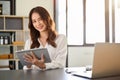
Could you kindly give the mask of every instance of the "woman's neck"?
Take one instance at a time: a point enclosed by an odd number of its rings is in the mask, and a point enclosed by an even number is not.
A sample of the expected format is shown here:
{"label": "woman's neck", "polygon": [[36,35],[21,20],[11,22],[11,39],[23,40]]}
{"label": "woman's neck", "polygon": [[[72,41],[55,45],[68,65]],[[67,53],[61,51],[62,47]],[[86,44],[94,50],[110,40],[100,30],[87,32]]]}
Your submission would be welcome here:
{"label": "woman's neck", "polygon": [[40,39],[47,39],[48,37],[48,36],[47,32],[41,32],[40,35]]}
{"label": "woman's neck", "polygon": [[43,47],[45,47],[47,42],[48,34],[46,32],[42,33],[44,32],[40,33],[40,38],[39,39]]}

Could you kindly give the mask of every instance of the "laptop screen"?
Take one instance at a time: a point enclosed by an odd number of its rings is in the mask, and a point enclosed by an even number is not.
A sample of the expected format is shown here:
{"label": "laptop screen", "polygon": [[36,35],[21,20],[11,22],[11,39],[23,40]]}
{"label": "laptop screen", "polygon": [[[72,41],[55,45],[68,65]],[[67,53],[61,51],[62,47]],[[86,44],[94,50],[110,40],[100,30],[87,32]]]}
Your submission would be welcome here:
{"label": "laptop screen", "polygon": [[93,65],[92,72],[93,72],[92,75],[94,77],[100,77],[107,76],[116,75],[120,75],[120,61],[119,63],[120,59],[120,44],[118,43],[96,43],[95,48]]}

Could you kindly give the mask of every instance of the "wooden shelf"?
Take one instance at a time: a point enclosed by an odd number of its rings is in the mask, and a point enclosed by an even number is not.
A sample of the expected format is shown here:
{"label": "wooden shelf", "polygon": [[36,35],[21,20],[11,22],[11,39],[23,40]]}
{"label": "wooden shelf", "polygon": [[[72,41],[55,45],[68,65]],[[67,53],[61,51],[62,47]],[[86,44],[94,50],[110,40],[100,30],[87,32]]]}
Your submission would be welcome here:
{"label": "wooden shelf", "polygon": [[21,41],[15,41],[15,43],[14,41],[12,45],[15,46],[24,46],[25,42]]}
{"label": "wooden shelf", "polygon": [[[0,36],[10,36],[10,42],[11,43],[7,44],[0,45],[1,48],[2,46],[2,49],[6,48],[8,49],[4,49],[6,50],[10,50],[11,51],[8,51],[8,55],[10,53],[12,53],[13,57],[12,58],[8,58],[10,57],[6,55],[7,52],[7,51],[5,51],[6,53],[5,52],[4,56],[1,57],[1,56],[0,57],[0,60],[4,60],[13,61],[14,63],[14,60],[16,65],[17,64],[16,66],[15,64],[16,68],[17,70],[18,68],[18,64],[19,59],[15,59],[17,58],[15,52],[15,51],[23,49],[24,47],[25,42],[29,37],[28,20],[29,22],[28,17],[23,16],[7,15],[0,15]],[[0,55],[4,53],[3,50],[4,51],[3,49],[2,51],[1,50]]]}
{"label": "wooden shelf", "polygon": [[13,54],[6,54],[2,53],[0,56],[0,59],[13,59],[14,58]]}
{"label": "wooden shelf", "polygon": [[3,65],[1,66],[0,64],[0,68],[9,68],[9,65]]}

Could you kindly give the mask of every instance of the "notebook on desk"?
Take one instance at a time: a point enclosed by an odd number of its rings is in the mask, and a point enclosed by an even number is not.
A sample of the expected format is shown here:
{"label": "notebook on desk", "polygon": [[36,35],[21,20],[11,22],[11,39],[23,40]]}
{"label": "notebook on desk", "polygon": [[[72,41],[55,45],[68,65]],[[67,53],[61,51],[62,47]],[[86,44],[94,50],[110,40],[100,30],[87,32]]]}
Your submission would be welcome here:
{"label": "notebook on desk", "polygon": [[95,46],[94,53],[94,57],[93,61],[92,70],[90,71],[78,71],[73,73],[73,75],[82,77],[91,78],[98,78],[110,76],[115,76],[120,75],[120,43],[96,43]]}

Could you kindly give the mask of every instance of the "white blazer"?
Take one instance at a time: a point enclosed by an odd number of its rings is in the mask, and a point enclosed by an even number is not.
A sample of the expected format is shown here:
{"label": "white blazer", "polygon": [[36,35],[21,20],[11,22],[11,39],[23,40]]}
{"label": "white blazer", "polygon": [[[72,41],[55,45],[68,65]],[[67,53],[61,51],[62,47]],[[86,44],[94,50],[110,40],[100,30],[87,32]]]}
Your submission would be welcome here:
{"label": "white blazer", "polygon": [[[67,40],[65,36],[66,35],[60,34],[56,37],[55,42],[57,45],[57,47],[55,48],[49,44],[47,43],[44,48],[47,48],[51,59],[51,62],[49,63],[45,63],[46,67],[46,69],[50,69],[61,68],[65,67],[66,63],[67,49]],[[28,39],[25,44],[24,50],[25,48],[25,50],[30,49],[31,41],[32,40]],[[32,65],[32,67],[30,69],[36,69],[40,69],[40,68],[34,65]],[[39,40],[40,44],[40,47],[38,48],[43,48],[43,47],[40,41]],[[23,69],[28,69],[30,68],[28,68],[25,66],[24,65]]]}

